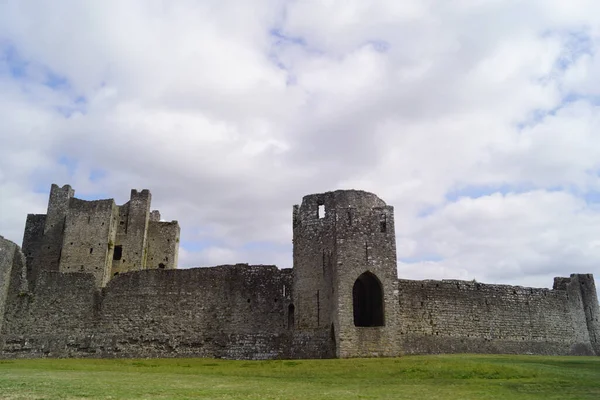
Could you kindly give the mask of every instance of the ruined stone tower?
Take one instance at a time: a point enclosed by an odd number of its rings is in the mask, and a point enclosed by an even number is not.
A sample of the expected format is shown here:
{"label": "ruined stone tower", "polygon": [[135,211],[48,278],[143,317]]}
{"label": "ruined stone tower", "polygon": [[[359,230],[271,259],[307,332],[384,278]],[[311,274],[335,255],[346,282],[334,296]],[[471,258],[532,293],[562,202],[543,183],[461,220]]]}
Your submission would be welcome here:
{"label": "ruined stone tower", "polygon": [[116,205],[113,199],[89,201],[74,198],[75,191],[68,185],[62,187],[52,184],[50,193],[47,214],[28,214],[23,242],[23,250],[27,258],[27,275],[30,284],[33,288],[41,270],[68,273],[91,273],[95,278],[97,287],[105,286],[111,278],[123,272],[155,268],[166,269],[176,269],[180,228],[177,221],[167,222],[160,221],[160,213],[156,210],[151,212],[151,195],[149,190],[131,190],[130,201],[120,206]]}
{"label": "ruined stone tower", "polygon": [[330,329],[338,357],[397,355],[397,347],[393,334],[397,329],[397,275],[394,218],[393,208],[371,193],[353,190],[341,190],[305,196],[300,206],[294,206],[293,213],[294,260],[294,306],[296,329],[301,330]]}

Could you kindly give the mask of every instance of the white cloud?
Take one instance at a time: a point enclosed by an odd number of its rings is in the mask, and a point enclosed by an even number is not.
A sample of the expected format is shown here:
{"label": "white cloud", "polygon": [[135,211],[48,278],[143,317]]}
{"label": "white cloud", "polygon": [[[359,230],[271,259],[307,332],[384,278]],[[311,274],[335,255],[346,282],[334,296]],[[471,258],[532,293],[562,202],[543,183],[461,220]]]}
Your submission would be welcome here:
{"label": "white cloud", "polygon": [[595,201],[584,201],[597,197],[600,147],[597,104],[600,4],[592,0],[560,1],[372,1],[307,1],[203,2],[117,1],[91,2],[65,1],[45,7],[34,1],[9,1],[0,4],[0,232],[19,243],[26,213],[44,211],[49,183],[71,183],[79,194],[112,196],[124,203],[131,188],[151,188],[154,202],[166,220],[177,219],[183,227],[181,266],[249,262],[291,266],[291,206],[308,193],[351,187],[374,191],[396,208],[399,256],[412,262],[399,264],[402,277],[448,277],[550,286],[549,276],[591,271],[600,277],[597,226],[599,216]]}
{"label": "white cloud", "polygon": [[428,273],[433,272],[448,277],[456,276],[457,271],[462,278],[519,283],[526,279],[542,278],[547,281],[545,286],[551,286],[551,278],[567,272],[574,267],[593,271],[600,262],[599,243],[595,233],[600,222],[600,213],[582,200],[564,192],[551,192],[538,190],[521,194],[510,193],[506,195],[496,194],[475,198],[462,197],[455,202],[447,205],[408,228],[400,239],[399,258],[435,258],[435,260],[400,265],[401,274],[418,275],[425,279]]}

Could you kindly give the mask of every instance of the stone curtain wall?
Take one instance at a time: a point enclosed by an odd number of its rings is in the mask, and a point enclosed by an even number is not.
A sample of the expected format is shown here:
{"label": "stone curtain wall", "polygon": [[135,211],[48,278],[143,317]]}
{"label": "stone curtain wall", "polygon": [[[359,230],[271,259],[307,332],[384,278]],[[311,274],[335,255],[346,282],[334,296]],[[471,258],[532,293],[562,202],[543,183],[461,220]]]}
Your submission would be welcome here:
{"label": "stone curtain wall", "polygon": [[56,343],[72,339],[91,335],[94,328],[95,297],[96,290],[94,278],[91,274],[65,273],[42,271],[39,276],[36,291],[32,293],[20,292],[12,299],[11,308],[7,309],[3,331],[5,344],[4,351],[18,353],[41,356],[55,353],[60,356],[62,349],[57,348]]}
{"label": "stone curtain wall", "polygon": [[399,327],[397,338],[404,353],[409,354],[452,353],[462,352],[475,353],[517,353],[593,355],[594,351],[591,345],[578,278],[575,274],[561,289],[537,289],[514,286],[481,284],[476,282],[446,280],[442,281],[416,281],[402,280],[398,281]]}
{"label": "stone curtain wall", "polygon": [[313,358],[333,357],[334,353],[330,332],[326,329],[297,332],[288,326],[288,313],[292,295],[292,269],[280,270],[273,266],[252,266],[239,265],[181,270],[145,270],[120,274],[101,290],[97,290],[93,275],[82,273],[41,272],[36,293],[20,293],[13,296],[9,302],[0,338],[0,358],[29,357],[217,357],[244,359]]}
{"label": "stone curtain wall", "polygon": [[[199,268],[179,270],[148,270],[120,275],[111,281],[105,290],[100,316],[103,322],[103,332],[127,336],[150,335],[161,334],[179,336],[189,336],[204,335],[209,340],[221,341],[221,336],[236,333],[252,333],[266,329],[282,330],[286,328],[285,310],[290,298],[283,296],[282,286],[291,283],[289,270],[280,271],[275,266],[258,266],[236,265],[207,268]],[[216,337],[211,337],[205,332],[210,332]]]}

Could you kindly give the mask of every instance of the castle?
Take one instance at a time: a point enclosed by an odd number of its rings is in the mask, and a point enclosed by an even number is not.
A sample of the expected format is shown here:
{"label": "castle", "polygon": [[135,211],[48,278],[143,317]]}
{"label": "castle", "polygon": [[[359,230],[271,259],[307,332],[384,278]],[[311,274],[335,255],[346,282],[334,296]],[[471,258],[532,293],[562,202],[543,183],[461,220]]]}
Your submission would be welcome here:
{"label": "castle", "polygon": [[600,308],[592,274],[578,274],[555,278],[553,289],[484,284],[473,281],[397,279],[394,209],[371,192],[343,190],[305,196],[300,206],[293,206],[293,269],[279,269],[274,266],[241,264],[176,270],[179,238],[178,222],[161,222],[159,212],[150,210],[150,192],[132,190],[130,202],[118,207],[113,200],[86,201],[75,198],[71,186],[52,186],[46,215],[28,215],[22,249],[0,236],[0,358],[33,357],[210,357],[241,359],[363,357],[437,353],[497,353],[574,355],[600,355]]}
{"label": "castle", "polygon": [[130,202],[118,207],[113,199],[94,201],[81,200],[74,197],[74,191],[68,184],[61,188],[53,184],[51,188],[47,214],[28,214],[23,242],[23,250],[26,254],[27,274],[32,288],[40,270],[89,273],[94,276],[97,286],[104,287],[111,277],[123,272],[153,268],[174,269],[177,265],[178,246],[180,229],[177,221],[161,222],[159,210],[150,211],[151,195],[148,190],[131,190]]}

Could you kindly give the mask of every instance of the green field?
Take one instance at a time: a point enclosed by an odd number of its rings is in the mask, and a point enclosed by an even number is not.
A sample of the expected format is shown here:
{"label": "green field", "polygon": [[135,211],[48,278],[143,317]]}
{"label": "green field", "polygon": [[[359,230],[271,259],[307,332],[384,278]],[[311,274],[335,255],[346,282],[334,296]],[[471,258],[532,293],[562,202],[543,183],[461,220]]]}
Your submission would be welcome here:
{"label": "green field", "polygon": [[446,355],[442,356],[410,356],[393,359],[230,361],[208,359],[84,360],[80,359],[0,360],[0,399],[174,399],[202,398],[219,399],[486,399],[600,399],[600,357],[483,356],[475,355]]}

